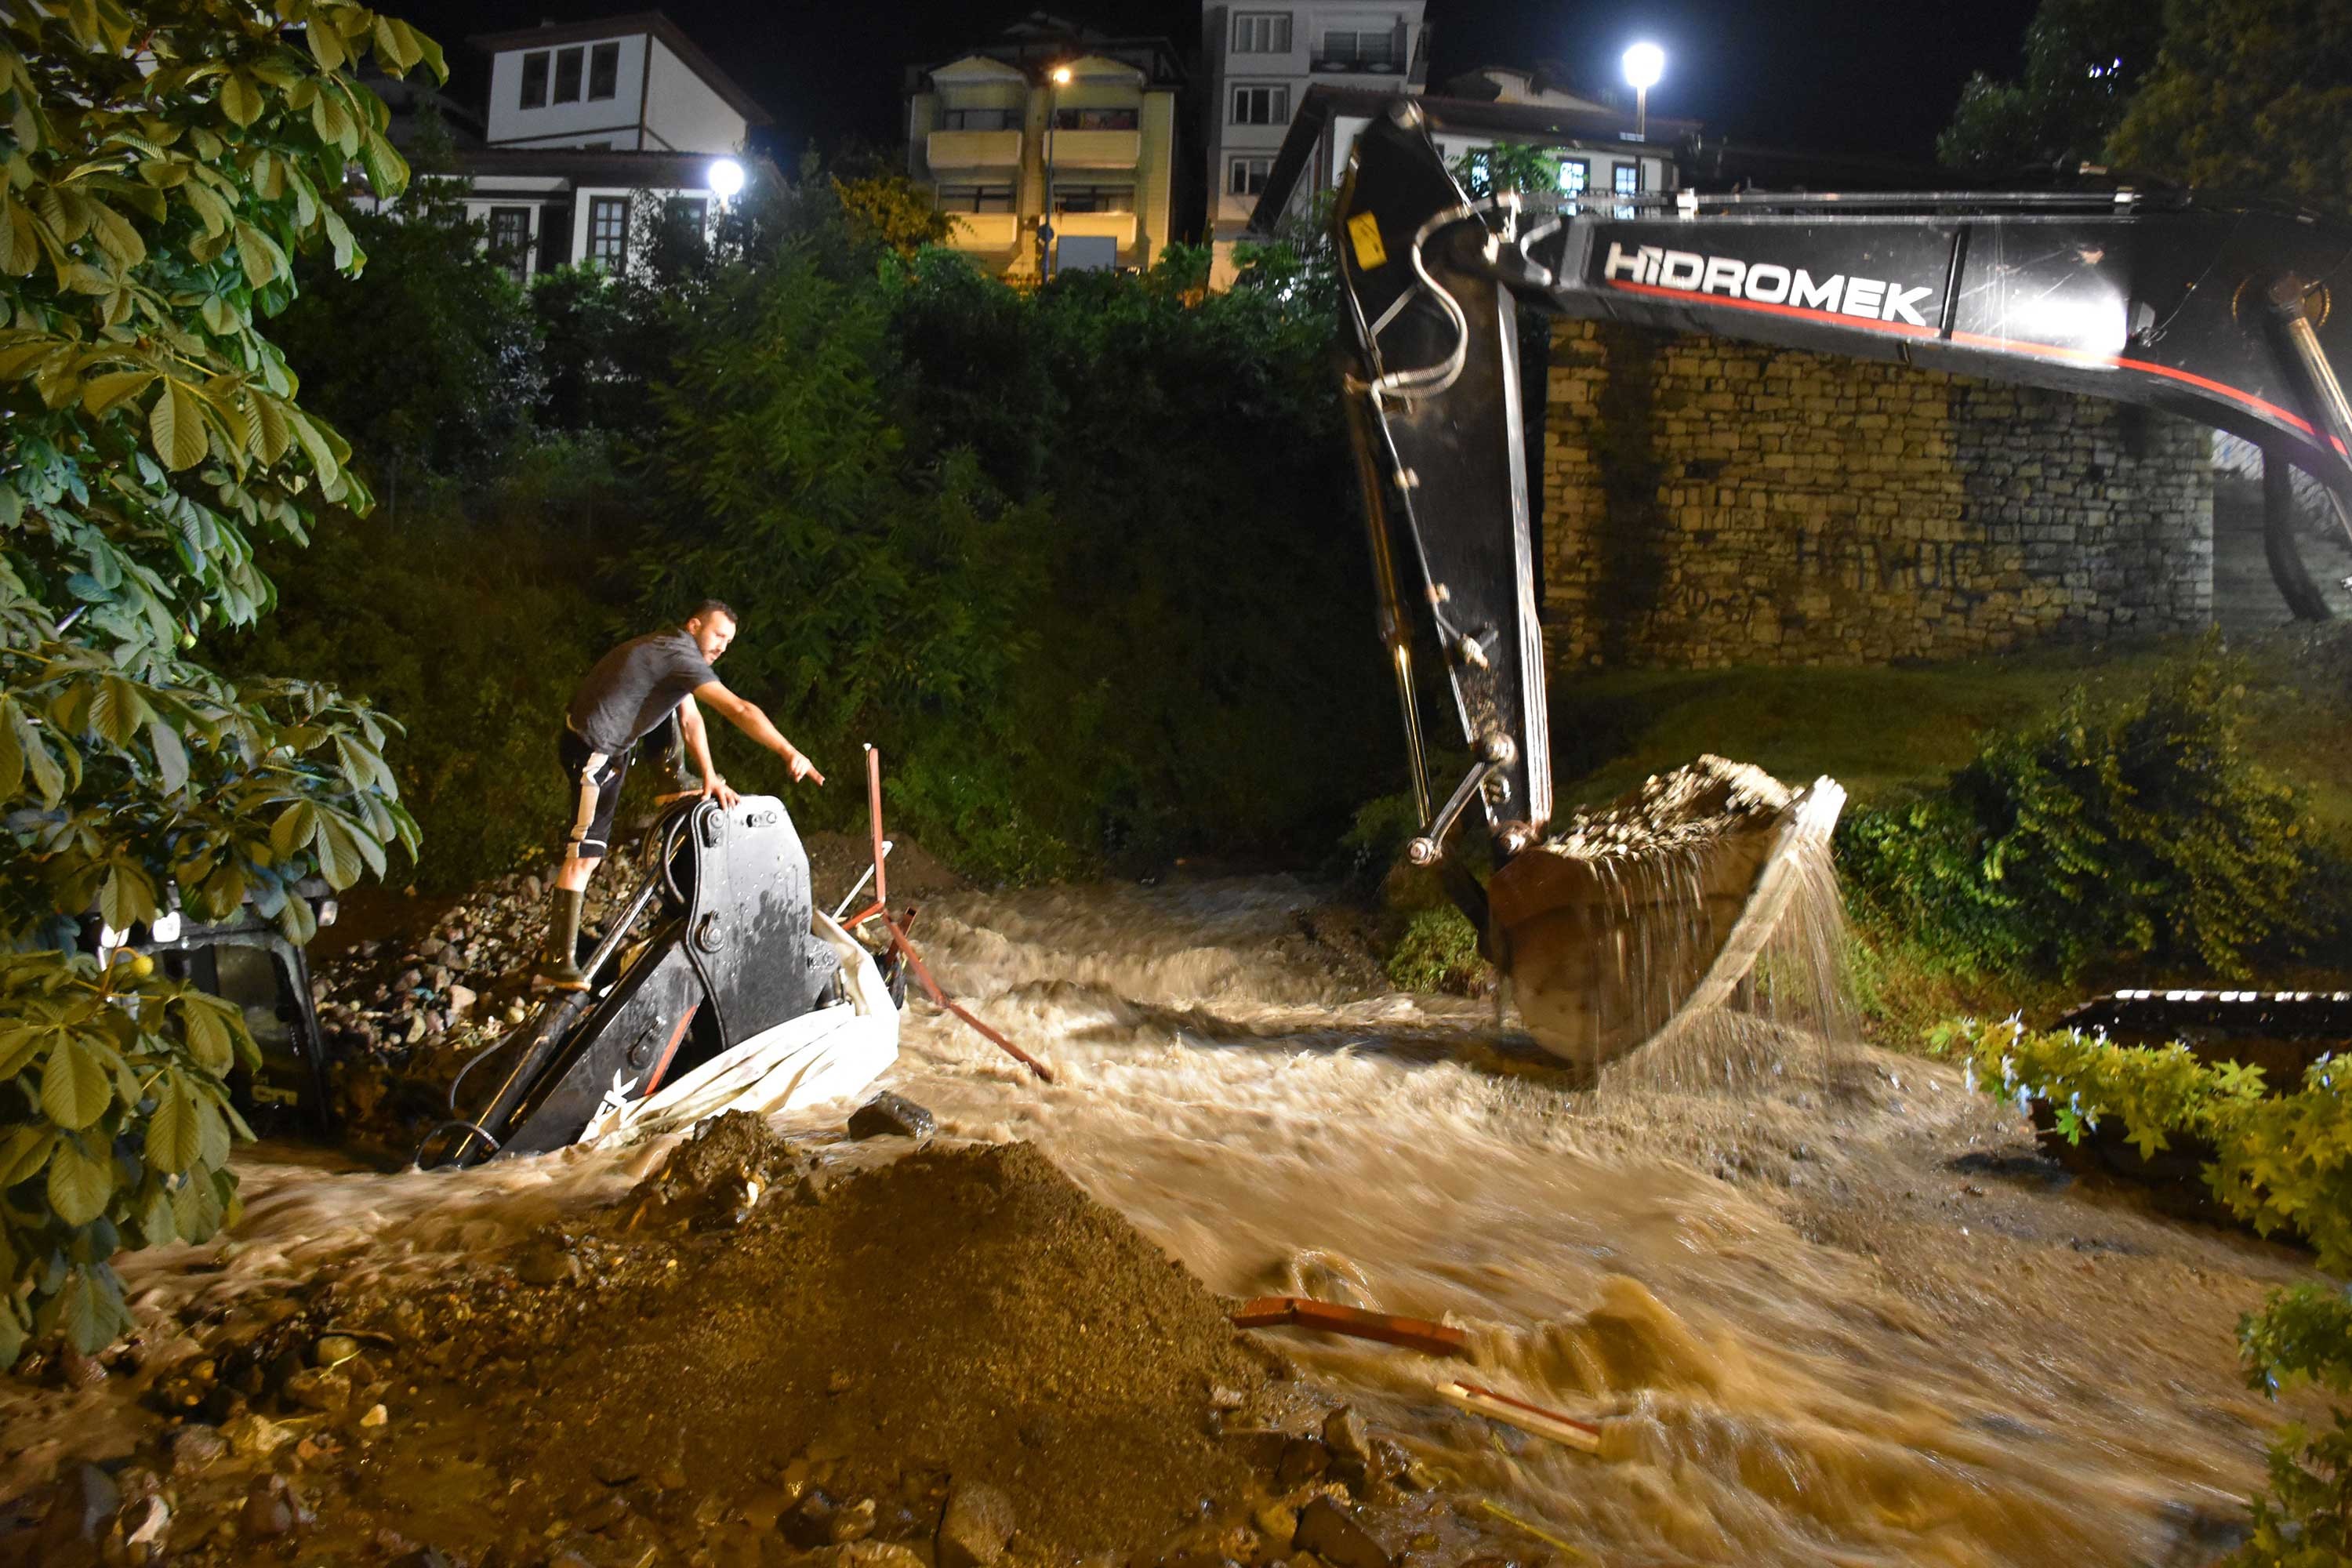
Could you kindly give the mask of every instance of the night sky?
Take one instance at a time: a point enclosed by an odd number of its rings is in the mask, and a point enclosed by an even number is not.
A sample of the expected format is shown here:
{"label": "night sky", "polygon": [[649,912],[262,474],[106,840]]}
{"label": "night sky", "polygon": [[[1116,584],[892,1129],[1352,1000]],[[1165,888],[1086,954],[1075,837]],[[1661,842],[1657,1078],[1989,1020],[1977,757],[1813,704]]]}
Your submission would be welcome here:
{"label": "night sky", "polygon": [[[2023,30],[2039,0],[1955,0],[1866,5],[1852,0],[1606,0],[1591,5],[1505,0],[1429,0],[1434,82],[1475,66],[1559,60],[1577,80],[1613,84],[1624,46],[1645,36],[1667,51],[1667,77],[1651,96],[1654,112],[1704,121],[1707,132],[1772,146],[1926,159],[1970,70],[2017,71]],[[772,3],[740,0],[672,0],[661,7],[776,116],[772,149],[789,161],[811,138],[828,151],[846,135],[887,144],[898,138],[902,68],[948,58],[1035,6],[886,0]],[[464,98],[478,103],[481,71],[467,35],[643,9],[624,0],[389,0],[386,8],[423,26],[445,43]],[[1198,52],[1201,6],[1165,0],[1070,0],[1049,10],[1107,32],[1165,35],[1188,59]]]}

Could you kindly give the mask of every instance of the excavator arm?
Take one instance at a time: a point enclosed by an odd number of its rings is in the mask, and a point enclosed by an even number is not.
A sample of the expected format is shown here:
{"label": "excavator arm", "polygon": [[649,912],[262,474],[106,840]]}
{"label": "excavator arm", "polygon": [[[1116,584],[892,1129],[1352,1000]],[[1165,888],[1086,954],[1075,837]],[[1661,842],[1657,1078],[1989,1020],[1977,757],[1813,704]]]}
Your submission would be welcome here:
{"label": "excavator arm", "polygon": [[[1543,664],[1521,416],[1516,313],[1520,307],[1932,368],[2150,405],[2243,436],[2322,479],[2344,512],[2352,492],[2352,412],[2334,365],[2352,365],[2352,310],[2335,311],[2334,291],[2352,289],[2352,231],[2293,211],[2213,206],[2193,196],[2112,192],[2008,195],[1603,196],[1537,218],[1511,195],[1473,202],[1445,170],[1425,106],[1405,98],[1374,119],[1360,136],[1333,218],[1353,360],[1346,383],[1388,623],[1426,823],[1413,858],[1434,862],[1458,814],[1481,800],[1499,862],[1535,845],[1552,814]],[[1430,814],[1391,542],[1398,522],[1415,559],[1474,766],[1445,808]]]}

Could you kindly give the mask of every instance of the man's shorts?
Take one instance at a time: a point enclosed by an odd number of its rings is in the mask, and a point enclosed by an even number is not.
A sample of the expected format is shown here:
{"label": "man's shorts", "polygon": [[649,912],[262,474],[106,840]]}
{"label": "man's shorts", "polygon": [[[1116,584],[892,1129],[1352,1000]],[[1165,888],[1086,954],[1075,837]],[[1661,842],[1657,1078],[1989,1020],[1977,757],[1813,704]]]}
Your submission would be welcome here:
{"label": "man's shorts", "polygon": [[626,751],[614,756],[593,750],[588,742],[567,728],[560,737],[560,758],[572,787],[573,814],[564,846],[565,858],[602,858],[608,853],[614,817],[629,763]]}

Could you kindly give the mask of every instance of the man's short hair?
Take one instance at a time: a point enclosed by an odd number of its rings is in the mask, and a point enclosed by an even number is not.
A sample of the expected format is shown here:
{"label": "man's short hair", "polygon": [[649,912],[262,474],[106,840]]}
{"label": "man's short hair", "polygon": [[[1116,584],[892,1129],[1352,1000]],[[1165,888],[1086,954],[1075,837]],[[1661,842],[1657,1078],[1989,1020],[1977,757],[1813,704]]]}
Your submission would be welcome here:
{"label": "man's short hair", "polygon": [[712,598],[701,601],[692,609],[685,619],[688,621],[704,618],[715,614],[721,615],[740,626],[740,616],[728,603]]}

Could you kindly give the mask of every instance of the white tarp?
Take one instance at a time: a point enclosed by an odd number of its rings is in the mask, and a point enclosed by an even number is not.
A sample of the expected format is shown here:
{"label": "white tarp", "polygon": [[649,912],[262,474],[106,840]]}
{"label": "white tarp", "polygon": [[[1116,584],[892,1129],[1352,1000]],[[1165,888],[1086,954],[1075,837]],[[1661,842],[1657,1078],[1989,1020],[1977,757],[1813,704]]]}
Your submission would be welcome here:
{"label": "white tarp", "polygon": [[813,913],[813,930],[839,957],[849,1004],[814,1011],[758,1035],[641,1101],[609,1094],[578,1140],[582,1144],[614,1146],[684,1128],[730,1109],[763,1115],[800,1109],[860,1093],[896,1060],[900,1016],[866,949],[820,909]]}

